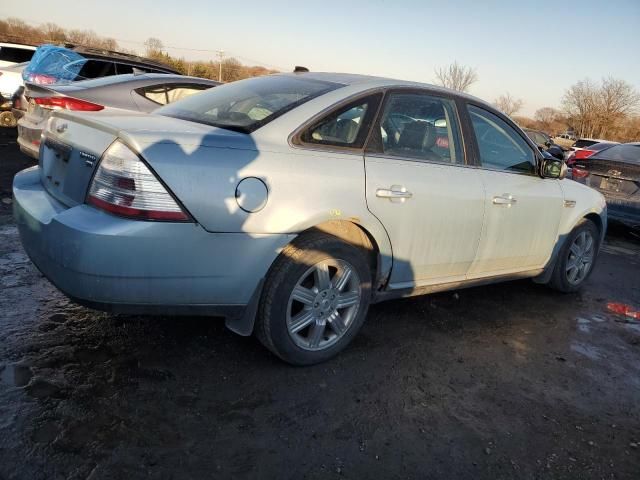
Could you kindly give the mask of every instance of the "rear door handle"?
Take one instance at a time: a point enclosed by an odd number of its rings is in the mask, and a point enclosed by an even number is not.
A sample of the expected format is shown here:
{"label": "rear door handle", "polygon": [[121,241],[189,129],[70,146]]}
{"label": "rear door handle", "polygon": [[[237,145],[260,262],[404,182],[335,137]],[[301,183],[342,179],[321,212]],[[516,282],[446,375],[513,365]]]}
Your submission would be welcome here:
{"label": "rear door handle", "polygon": [[376,190],[376,196],[380,198],[386,198],[396,202],[403,202],[407,199],[412,197],[412,193],[408,191],[405,187],[398,185],[394,185],[387,189],[380,188]]}
{"label": "rear door handle", "polygon": [[512,195],[507,193],[501,195],[493,197],[493,204],[496,205],[503,205],[510,206],[516,204],[517,202],[516,198]]}

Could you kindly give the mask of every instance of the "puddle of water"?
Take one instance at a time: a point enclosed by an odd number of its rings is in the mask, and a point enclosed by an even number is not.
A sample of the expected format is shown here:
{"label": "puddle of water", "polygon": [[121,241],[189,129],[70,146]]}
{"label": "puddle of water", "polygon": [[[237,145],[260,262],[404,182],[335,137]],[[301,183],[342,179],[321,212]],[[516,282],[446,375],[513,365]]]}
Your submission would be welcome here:
{"label": "puddle of water", "polygon": [[578,326],[578,330],[584,333],[591,333],[591,328],[586,324],[579,324]]}
{"label": "puddle of water", "polygon": [[14,225],[3,225],[5,226],[0,226],[0,235],[18,235],[18,230],[16,226]]}
{"label": "puddle of water", "polygon": [[597,349],[591,346],[581,343],[572,343],[570,347],[572,351],[573,351],[593,360],[601,360],[601,355]]}
{"label": "puddle of water", "polygon": [[24,365],[7,365],[0,373],[0,382],[16,387],[23,387],[28,384],[33,374],[28,366]]}

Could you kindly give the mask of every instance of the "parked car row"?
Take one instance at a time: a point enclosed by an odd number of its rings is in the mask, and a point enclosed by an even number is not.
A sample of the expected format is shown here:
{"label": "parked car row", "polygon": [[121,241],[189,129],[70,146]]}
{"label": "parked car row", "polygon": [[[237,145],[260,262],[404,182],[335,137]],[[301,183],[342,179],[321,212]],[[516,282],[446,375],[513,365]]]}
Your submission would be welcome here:
{"label": "parked car row", "polygon": [[518,278],[530,278],[564,292],[577,291],[591,274],[608,222],[604,195],[618,202],[612,212],[616,219],[631,219],[639,183],[632,161],[640,145],[603,145],[577,140],[573,145],[575,182],[562,182],[567,172],[563,149],[541,130],[521,130],[506,116],[474,97],[429,85],[356,75],[299,72],[255,78],[220,86],[216,82],[160,71],[160,65],[127,55],[45,45],[21,71],[25,85],[15,98],[14,111],[20,111],[18,142],[22,151],[39,160],[38,166],[17,174],[14,180],[14,214],[25,250],[45,276],[71,299],[94,308],[122,313],[222,315],[230,329],[245,336],[254,333],[267,348],[287,362],[302,365],[325,361],[347,346],[363,323],[370,304],[387,299]]}
{"label": "parked car row", "polygon": [[75,82],[61,85],[39,85],[28,83],[23,96],[29,99],[24,113],[18,123],[18,141],[21,151],[33,158],[38,159],[41,138],[41,134],[51,113],[57,110],[82,111],[104,111],[108,114],[110,109],[125,109],[142,112],[150,112],[162,106],[215,86],[220,83],[210,80],[173,74],[147,73],[149,74],[127,74]]}
{"label": "parked car row", "polygon": [[[148,112],[194,93],[216,86],[218,82],[205,79],[184,76],[167,66],[153,61],[132,55],[73,45],[61,46],[43,45],[26,50],[32,56],[30,61],[7,67],[0,71],[0,92],[2,96],[0,121],[3,126],[18,126],[18,141],[21,151],[35,159],[38,158],[42,131],[50,114],[59,109],[77,111],[102,111],[117,108]],[[20,57],[14,55],[14,59],[27,58],[26,54]]]}
{"label": "parked car row", "polygon": [[177,71],[165,65],[138,56],[69,44],[65,46],[43,45],[39,47],[15,44],[0,43],[0,126],[14,127],[27,110],[29,105],[28,94],[25,90],[25,85],[57,85],[91,79],[127,74],[162,73],[180,75]]}

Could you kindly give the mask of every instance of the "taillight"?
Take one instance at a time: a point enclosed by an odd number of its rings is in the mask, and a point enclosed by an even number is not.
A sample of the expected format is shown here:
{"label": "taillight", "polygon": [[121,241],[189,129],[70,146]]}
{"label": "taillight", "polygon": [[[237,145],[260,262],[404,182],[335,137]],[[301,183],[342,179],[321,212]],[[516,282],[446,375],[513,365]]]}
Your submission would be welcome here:
{"label": "taillight", "polygon": [[135,219],[146,220],[189,221],[189,217],[181,208],[176,201],[145,164],[129,147],[117,140],[104,153],[94,177],[87,198],[87,203],[114,214]]}
{"label": "taillight", "polygon": [[574,160],[584,159],[587,158],[597,152],[593,151],[584,149],[586,150],[579,150],[575,152]]}
{"label": "taillight", "polygon": [[574,167],[573,169],[572,167],[572,175],[573,179],[583,179],[589,176],[589,172],[588,171],[578,167]]}
{"label": "taillight", "polygon": [[104,109],[104,106],[86,101],[69,97],[60,96],[62,97],[44,97],[34,98],[35,103],[44,108],[53,109],[63,109],[77,111],[99,111]]}
{"label": "taillight", "polygon": [[31,73],[33,74],[29,74],[27,80],[33,83],[38,84],[52,84],[56,83],[57,79],[56,77],[50,75],[42,74],[37,74]]}

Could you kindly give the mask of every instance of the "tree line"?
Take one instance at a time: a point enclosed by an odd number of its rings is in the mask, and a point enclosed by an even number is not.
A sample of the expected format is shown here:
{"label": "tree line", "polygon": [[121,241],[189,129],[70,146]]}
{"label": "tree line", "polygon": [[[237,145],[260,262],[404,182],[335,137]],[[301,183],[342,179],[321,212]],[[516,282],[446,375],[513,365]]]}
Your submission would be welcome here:
{"label": "tree line", "polygon": [[[640,95],[631,84],[623,80],[609,77],[602,79],[599,83],[589,79],[582,80],[569,87],[563,95],[560,109],[545,107],[538,109],[532,118],[521,116],[516,116],[524,104],[523,100],[514,97],[508,92],[496,98],[493,103],[498,109],[510,116],[523,127],[542,130],[552,135],[573,130],[577,137],[598,138],[624,142],[640,140],[640,118],[638,108],[640,104]],[[449,65],[435,69],[435,83],[459,91],[466,92],[479,78],[476,69],[453,62]]]}
{"label": "tree line", "polygon": [[[0,41],[38,45],[46,43],[59,44],[63,45],[67,43],[132,54],[137,54],[137,52],[121,47],[115,39],[98,35],[93,30],[66,29],[54,23],[46,23],[38,27],[34,27],[17,18],[0,19]],[[232,56],[216,61],[192,61],[172,56],[165,51],[161,41],[151,37],[145,43],[145,56],[151,59],[171,66],[182,74],[218,80],[222,72],[221,80],[227,82],[277,72],[262,66],[250,66],[244,65]]]}
{"label": "tree line", "polygon": [[[522,99],[516,98],[507,92],[495,99],[493,103],[499,109],[516,120],[523,127],[540,129],[552,135],[573,130],[577,136],[622,141],[640,140],[640,118],[638,110],[640,103],[640,94],[626,81],[609,77],[597,82],[587,79],[578,82],[568,88],[563,95],[560,109],[545,107],[536,111],[533,118],[516,116],[524,104]],[[137,53],[119,46],[115,39],[98,35],[93,30],[66,29],[54,23],[46,23],[36,28],[17,18],[0,19],[0,41],[6,41],[38,45],[44,43],[64,44],[68,43],[127,53]],[[149,58],[171,66],[182,74],[228,82],[277,72],[262,66],[247,66],[232,57],[206,61],[191,61],[168,54],[161,40],[150,37],[145,43],[145,55]],[[466,93],[479,78],[477,69],[454,62],[435,69],[434,83]]]}

